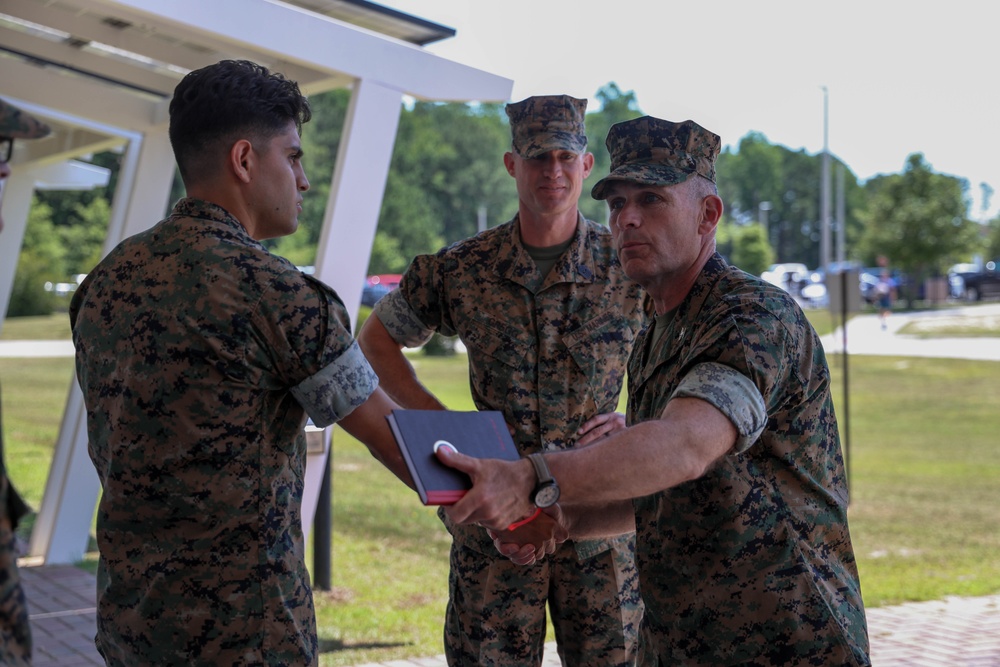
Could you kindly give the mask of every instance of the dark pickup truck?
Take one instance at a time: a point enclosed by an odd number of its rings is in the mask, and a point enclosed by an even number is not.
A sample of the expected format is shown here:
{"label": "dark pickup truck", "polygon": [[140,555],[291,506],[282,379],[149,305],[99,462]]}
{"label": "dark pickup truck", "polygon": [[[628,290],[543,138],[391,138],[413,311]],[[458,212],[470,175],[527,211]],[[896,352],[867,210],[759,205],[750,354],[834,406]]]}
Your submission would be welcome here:
{"label": "dark pickup truck", "polygon": [[998,259],[986,263],[985,268],[981,271],[962,275],[964,286],[964,298],[969,301],[979,301],[985,298],[1000,298],[1000,271],[998,271]]}

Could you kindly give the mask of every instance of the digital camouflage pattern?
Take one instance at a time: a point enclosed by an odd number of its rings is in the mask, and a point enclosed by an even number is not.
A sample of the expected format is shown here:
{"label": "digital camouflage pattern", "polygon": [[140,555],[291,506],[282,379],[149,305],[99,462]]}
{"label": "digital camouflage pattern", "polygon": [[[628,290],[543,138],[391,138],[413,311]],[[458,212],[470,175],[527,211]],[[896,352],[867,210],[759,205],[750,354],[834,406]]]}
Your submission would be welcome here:
{"label": "digital camouflage pattern", "polygon": [[585,152],[587,143],[585,128],[586,99],[579,99],[564,95],[530,97],[518,103],[511,103],[506,106],[506,112],[510,123],[513,151],[527,160],[554,150],[567,150],[578,154]]}
{"label": "digital camouflage pattern", "polygon": [[[415,347],[427,341],[435,331],[460,338],[468,350],[471,392],[477,409],[502,411],[521,454],[574,448],[579,427],[594,415],[616,411],[629,352],[635,337],[647,321],[644,291],[624,275],[606,227],[580,217],[573,242],[544,279],[519,239],[518,218],[430,255],[416,256],[397,289],[377,302],[373,312],[399,344]],[[631,558],[633,536],[564,544],[554,562],[565,564],[569,571],[558,574],[559,565],[548,564],[548,585],[543,577],[532,591],[523,588],[523,570],[498,554],[485,530],[476,526],[454,526],[442,511],[441,515],[454,538],[445,648],[454,664],[531,665],[543,639],[535,634],[532,652],[522,653],[522,646],[505,645],[503,654],[486,656],[462,643],[480,641],[514,618],[528,629],[544,622],[544,599],[559,595],[576,602],[553,616],[553,622],[568,627],[559,637],[569,651],[572,644],[593,637],[632,632],[642,613],[632,576],[626,575],[614,584],[614,572],[605,568],[604,576],[560,591],[559,581],[582,577],[589,567],[612,567],[608,558],[587,561],[611,549],[614,559]],[[593,614],[611,600],[618,600],[622,615]],[[481,572],[490,567],[499,578],[485,588]],[[616,665],[623,661],[606,659],[577,665]],[[470,662],[469,655],[479,655],[483,663]],[[495,615],[504,609],[506,621]]]}
{"label": "digital camouflage pattern", "polygon": [[606,145],[611,157],[610,174],[596,183],[592,189],[592,197],[599,200],[606,198],[607,184],[612,181],[625,181],[647,185],[671,185],[683,182],[694,173],[715,183],[715,160],[720,152],[721,138],[690,120],[677,123],[648,116],[635,119],[618,123],[612,126],[606,139]]}
{"label": "digital camouflage pattern", "polygon": [[18,108],[0,99],[0,137],[8,137],[18,139],[35,139],[47,136],[52,131],[49,126]]}
{"label": "digital camouflage pattern", "polygon": [[348,316],[336,293],[253,241],[236,219],[214,204],[183,198],[165,221],[123,242],[91,272],[72,298],[70,316],[77,353],[77,373],[86,403],[90,454],[104,488],[96,519],[99,551],[97,646],[110,665],[309,665],[317,662],[316,624],[300,526],[306,449],[303,429],[307,414],[321,427],[346,415],[368,398],[378,381],[349,332]]}
{"label": "digital camouflage pattern", "polygon": [[449,607],[444,631],[449,664],[519,667],[541,664],[546,627],[544,613],[533,612],[549,604],[560,657],[564,665],[597,667],[634,666],[641,611],[637,572],[632,549],[611,549],[582,560],[572,546],[564,544],[543,560],[529,567],[516,565],[503,558],[488,558],[473,549],[462,547],[451,549],[451,577],[461,577],[461,584],[453,587],[456,598]]}
{"label": "digital camouflage pattern", "polygon": [[32,642],[28,610],[17,564],[17,552],[15,530],[19,520],[29,509],[10,483],[6,473],[3,454],[3,428],[0,422],[0,664],[9,667],[27,667],[31,664]]}
{"label": "digital camouflage pattern", "polygon": [[[732,267],[717,254],[711,258],[661,336],[655,341],[647,333],[639,337],[629,363],[629,425],[656,418],[691,371],[706,363],[726,365],[752,381],[766,407],[766,426],[757,441],[745,443],[716,463],[703,477],[634,501],[637,527],[637,562],[645,611],[641,634],[640,665],[722,666],[869,665],[867,628],[857,569],[847,522],[848,489],[830,388],[829,370],[820,340],[801,310],[784,291]],[[698,392],[709,399],[725,387],[702,373]],[[745,419],[742,430],[752,432],[755,419]]]}

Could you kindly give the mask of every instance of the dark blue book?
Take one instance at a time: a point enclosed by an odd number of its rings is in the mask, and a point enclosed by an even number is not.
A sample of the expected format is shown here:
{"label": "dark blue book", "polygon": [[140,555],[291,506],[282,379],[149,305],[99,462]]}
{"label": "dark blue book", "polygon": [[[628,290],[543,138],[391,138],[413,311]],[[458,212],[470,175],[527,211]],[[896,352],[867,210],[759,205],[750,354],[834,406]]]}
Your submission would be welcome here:
{"label": "dark blue book", "polygon": [[393,410],[386,418],[407,464],[423,505],[450,505],[459,500],[471,487],[471,480],[466,474],[442,464],[434,454],[436,444],[444,442],[452,445],[458,452],[477,458],[492,458],[514,461],[521,458],[501,413],[497,411]]}

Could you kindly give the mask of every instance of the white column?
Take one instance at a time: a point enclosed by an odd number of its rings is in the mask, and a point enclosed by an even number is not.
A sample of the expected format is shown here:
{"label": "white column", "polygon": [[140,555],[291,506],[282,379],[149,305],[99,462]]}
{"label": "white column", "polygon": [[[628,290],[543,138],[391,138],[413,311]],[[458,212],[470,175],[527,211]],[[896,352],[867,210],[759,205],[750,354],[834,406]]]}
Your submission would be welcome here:
{"label": "white column", "polygon": [[11,174],[3,184],[2,215],[5,226],[0,234],[0,329],[7,311],[19,256],[27,224],[34,188],[35,177],[33,168],[12,165]]}
{"label": "white column", "polygon": [[[336,289],[348,310],[353,325],[356,321],[390,164],[401,112],[402,96],[398,91],[370,81],[356,81],[337,157],[316,258],[316,277]],[[302,510],[304,533],[308,536],[316,510],[321,475],[307,471]],[[307,463],[322,471],[325,467],[331,448],[326,447],[324,451],[310,456]],[[321,437],[324,443],[332,443],[332,428]]]}
{"label": "white column", "polygon": [[[64,564],[79,561],[85,552],[94,511],[100,491],[100,483],[87,452],[86,412],[81,391],[74,375],[70,390],[43,498],[30,543],[31,556],[42,556],[47,564]],[[130,143],[119,176],[104,251],[105,255],[125,238],[150,227],[164,217],[174,173],[174,162],[165,126],[147,133],[141,140],[135,139]]]}

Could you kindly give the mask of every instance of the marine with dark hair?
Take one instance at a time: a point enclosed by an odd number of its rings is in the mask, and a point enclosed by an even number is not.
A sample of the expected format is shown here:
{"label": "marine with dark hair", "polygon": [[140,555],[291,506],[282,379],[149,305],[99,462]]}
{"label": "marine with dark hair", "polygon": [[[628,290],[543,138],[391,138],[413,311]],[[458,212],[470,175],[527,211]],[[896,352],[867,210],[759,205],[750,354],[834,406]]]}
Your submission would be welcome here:
{"label": "marine with dark hair", "polygon": [[[591,195],[608,203],[614,244],[626,274],[644,286],[656,305],[656,321],[639,336],[628,361],[628,427],[586,448],[543,455],[566,503],[559,518],[569,537],[619,531],[614,513],[575,512],[573,503],[624,504],[632,510],[636,532],[636,558],[644,607],[638,663],[642,667],[748,665],[764,667],[870,665],[866,619],[847,517],[848,492],[827,361],[816,331],[787,292],[729,265],[715,250],[715,230],[724,209],[715,185],[715,164],[721,138],[692,121],[675,123],[647,116],[612,126],[607,139],[612,171],[594,186]],[[448,511],[453,521],[498,527],[528,511],[535,474],[528,462],[481,461],[443,450],[437,456],[477,480],[471,491]],[[521,561],[531,548],[513,543],[499,546],[502,553]]]}
{"label": "marine with dark hair", "polygon": [[97,646],[109,665],[309,665],[318,662],[316,621],[304,556],[301,508],[306,453],[304,431],[307,414],[318,427],[337,422],[405,482],[413,486],[384,416],[397,406],[378,387],[378,379],[353,339],[345,306],[331,288],[264,249],[260,240],[294,233],[308,182],[301,163],[300,127],[309,117],[308,105],[296,84],[249,61],[224,61],[190,73],[179,84],[170,106],[170,135],[188,194],[164,221],[120,243],[88,276],[74,295],[70,308],[78,378],[86,401],[89,450],[104,489],[97,514],[98,578]]}
{"label": "marine with dark hair", "polygon": [[[17,540],[15,532],[20,519],[29,512],[29,508],[9,480],[4,462],[3,428],[0,422],[0,665],[12,667],[25,667],[31,664],[32,652],[32,641],[28,610],[17,566]],[[4,184],[11,173],[10,163],[15,140],[32,140],[44,137],[51,133],[49,126],[11,104],[0,99],[0,195]],[[0,211],[0,232],[3,228],[2,210]]]}

